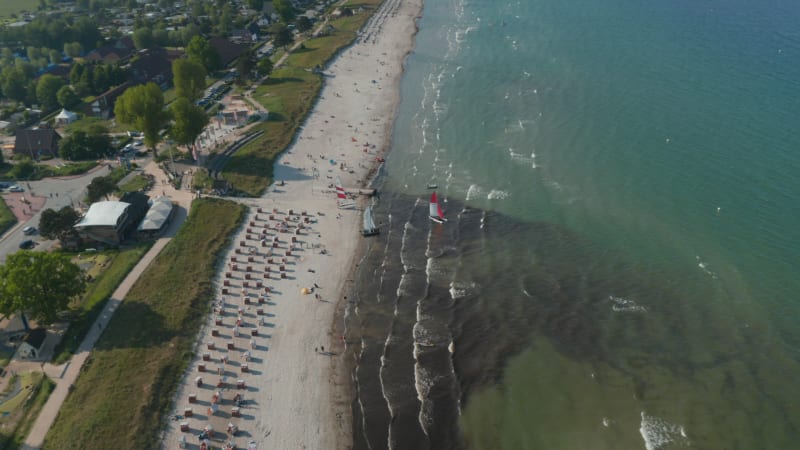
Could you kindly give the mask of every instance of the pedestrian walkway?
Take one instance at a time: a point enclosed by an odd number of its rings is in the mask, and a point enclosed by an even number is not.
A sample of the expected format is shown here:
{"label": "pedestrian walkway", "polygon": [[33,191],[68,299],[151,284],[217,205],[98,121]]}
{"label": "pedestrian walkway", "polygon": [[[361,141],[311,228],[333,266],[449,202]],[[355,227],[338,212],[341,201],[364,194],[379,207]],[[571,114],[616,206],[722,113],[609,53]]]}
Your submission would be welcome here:
{"label": "pedestrian walkway", "polygon": [[[88,356],[116,310],[139,277],[177,232],[188,215],[192,199],[191,193],[176,190],[170,186],[163,186],[163,193],[169,196],[181,208],[175,213],[175,218],[163,237],[157,240],[151,248],[128,275],[114,292],[102,312],[69,362],[62,366],[54,366],[50,364],[44,364],[43,370],[56,381],[56,386],[33,426],[24,444],[23,449],[38,449],[42,447],[46,435],[53,423],[60,409]],[[145,171],[164,177],[156,172],[155,163],[148,165]]]}

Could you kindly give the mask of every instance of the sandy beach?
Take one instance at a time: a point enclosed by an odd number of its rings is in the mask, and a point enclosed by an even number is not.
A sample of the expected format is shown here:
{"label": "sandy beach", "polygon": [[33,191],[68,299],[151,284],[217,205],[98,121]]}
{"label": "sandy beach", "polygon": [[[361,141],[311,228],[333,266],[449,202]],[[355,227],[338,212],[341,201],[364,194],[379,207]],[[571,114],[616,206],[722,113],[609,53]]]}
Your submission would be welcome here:
{"label": "sandy beach", "polygon": [[[412,48],[416,19],[422,11],[422,0],[387,0],[363,29],[357,42],[338,56],[325,70],[325,83],[319,99],[291,148],[281,158],[275,168],[275,183],[263,198],[242,200],[251,207],[244,224],[232,241],[215,280],[218,296],[212,313],[198,336],[194,357],[176,394],[173,415],[165,431],[162,448],[200,447],[199,434],[209,425],[215,432],[207,438],[211,448],[223,448],[230,441],[238,448],[277,449],[336,449],[352,447],[351,396],[341,357],[345,344],[334,328],[336,311],[351,287],[348,278],[354,266],[361,237],[362,205],[349,209],[338,209],[333,186],[338,177],[346,188],[362,188],[387,149],[399,95],[399,83],[405,57]],[[235,434],[228,432],[231,425],[238,429]]]}

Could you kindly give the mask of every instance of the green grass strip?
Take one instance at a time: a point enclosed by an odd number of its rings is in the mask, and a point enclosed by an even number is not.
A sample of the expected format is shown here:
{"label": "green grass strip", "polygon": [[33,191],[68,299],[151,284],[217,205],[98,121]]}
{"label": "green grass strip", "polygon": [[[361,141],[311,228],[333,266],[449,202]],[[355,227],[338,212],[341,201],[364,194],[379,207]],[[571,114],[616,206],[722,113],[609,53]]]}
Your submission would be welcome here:
{"label": "green grass strip", "polygon": [[99,254],[87,254],[91,255],[103,255],[109,258],[108,264],[87,286],[86,291],[82,297],[80,303],[76,305],[77,315],[71,320],[70,325],[61,341],[54,351],[53,364],[61,364],[67,361],[77,349],[88,331],[102,310],[114,291],[152,245],[151,241],[126,249],[105,251]]}
{"label": "green grass strip", "polygon": [[194,200],[190,216],[177,235],[150,265],[133,287],[115,314],[93,352],[46,438],[44,449],[129,449],[158,448],[157,441],[177,387],[192,356],[192,347],[199,328],[208,313],[214,293],[211,281],[223,249],[229,242],[229,237],[243,220],[245,207],[236,203],[215,199]]}
{"label": "green grass strip", "polygon": [[363,13],[331,20],[321,36],[308,40],[291,54],[285,65],[275,70],[264,84],[257,88],[255,99],[269,111],[270,119],[266,122],[256,125],[253,129],[266,131],[263,135],[249,143],[233,155],[223,169],[223,177],[237,189],[249,196],[260,196],[273,180],[273,167],[276,159],[288,147],[302,122],[312,108],[322,86],[322,76],[311,70],[320,66],[324,66],[335,54],[355,40],[358,31],[380,5],[383,0],[367,0],[347,5],[354,8],[363,8]]}

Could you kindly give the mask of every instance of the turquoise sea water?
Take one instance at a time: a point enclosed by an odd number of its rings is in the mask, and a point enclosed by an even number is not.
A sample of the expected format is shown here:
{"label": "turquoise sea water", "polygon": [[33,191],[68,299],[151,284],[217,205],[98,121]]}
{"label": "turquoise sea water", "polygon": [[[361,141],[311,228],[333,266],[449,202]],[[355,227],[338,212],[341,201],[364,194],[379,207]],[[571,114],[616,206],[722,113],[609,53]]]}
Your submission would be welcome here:
{"label": "turquoise sea water", "polygon": [[[392,147],[381,183],[382,199],[375,211],[390,231],[369,250],[379,269],[361,273],[361,325],[349,327],[366,342],[359,361],[363,421],[356,427],[357,446],[375,448],[616,448],[794,448],[800,435],[800,286],[800,134],[800,3],[788,0],[608,0],[436,1],[427,1],[414,53],[408,59]],[[429,183],[436,183],[450,221],[440,229],[424,219]],[[369,400],[370,377],[381,379]],[[393,349],[405,356],[393,363]],[[430,360],[418,356],[431,348]]]}

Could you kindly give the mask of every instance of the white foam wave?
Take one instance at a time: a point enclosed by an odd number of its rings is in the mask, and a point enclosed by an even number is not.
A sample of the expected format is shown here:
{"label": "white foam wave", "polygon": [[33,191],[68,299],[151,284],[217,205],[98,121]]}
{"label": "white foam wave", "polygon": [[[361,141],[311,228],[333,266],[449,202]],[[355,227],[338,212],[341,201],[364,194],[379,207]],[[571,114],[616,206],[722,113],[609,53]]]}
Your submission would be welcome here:
{"label": "white foam wave", "polygon": [[479,186],[475,184],[471,184],[467,190],[466,201],[469,201],[473,199],[477,196],[482,192],[482,188]]}
{"label": "white foam wave", "polygon": [[475,287],[475,283],[451,282],[449,292],[452,300],[456,300],[467,296],[473,291]]}
{"label": "white foam wave", "polygon": [[645,443],[646,450],[657,450],[669,444],[674,443],[683,446],[688,446],[690,443],[683,426],[672,424],[660,418],[646,414],[645,412],[641,412],[641,422],[639,431],[643,438]]}
{"label": "white foam wave", "polygon": [[536,162],[535,160],[536,156],[535,152],[531,152],[530,157],[523,154],[515,152],[513,148],[508,149],[510,157],[513,161],[529,164],[531,164],[532,168],[537,168]]}
{"label": "white foam wave", "polygon": [[710,269],[708,263],[701,260],[701,259],[699,255],[695,257],[698,262],[698,267],[709,276],[713,279],[717,279],[718,277],[716,273]]}
{"label": "white foam wave", "polygon": [[427,398],[433,383],[433,379],[429,371],[422,367],[419,363],[415,363],[415,386],[417,393],[417,397],[421,404],[418,420],[423,431],[426,435],[430,435],[428,431],[433,424],[432,415],[433,403]]}
{"label": "white foam wave", "polygon": [[505,199],[509,196],[508,192],[500,190],[491,190],[489,194],[487,196],[488,199],[493,200],[500,200]]}
{"label": "white foam wave", "polygon": [[646,307],[639,305],[633,300],[620,297],[610,296],[609,299],[613,302],[612,309],[615,312],[639,312],[643,313],[647,311]]}

